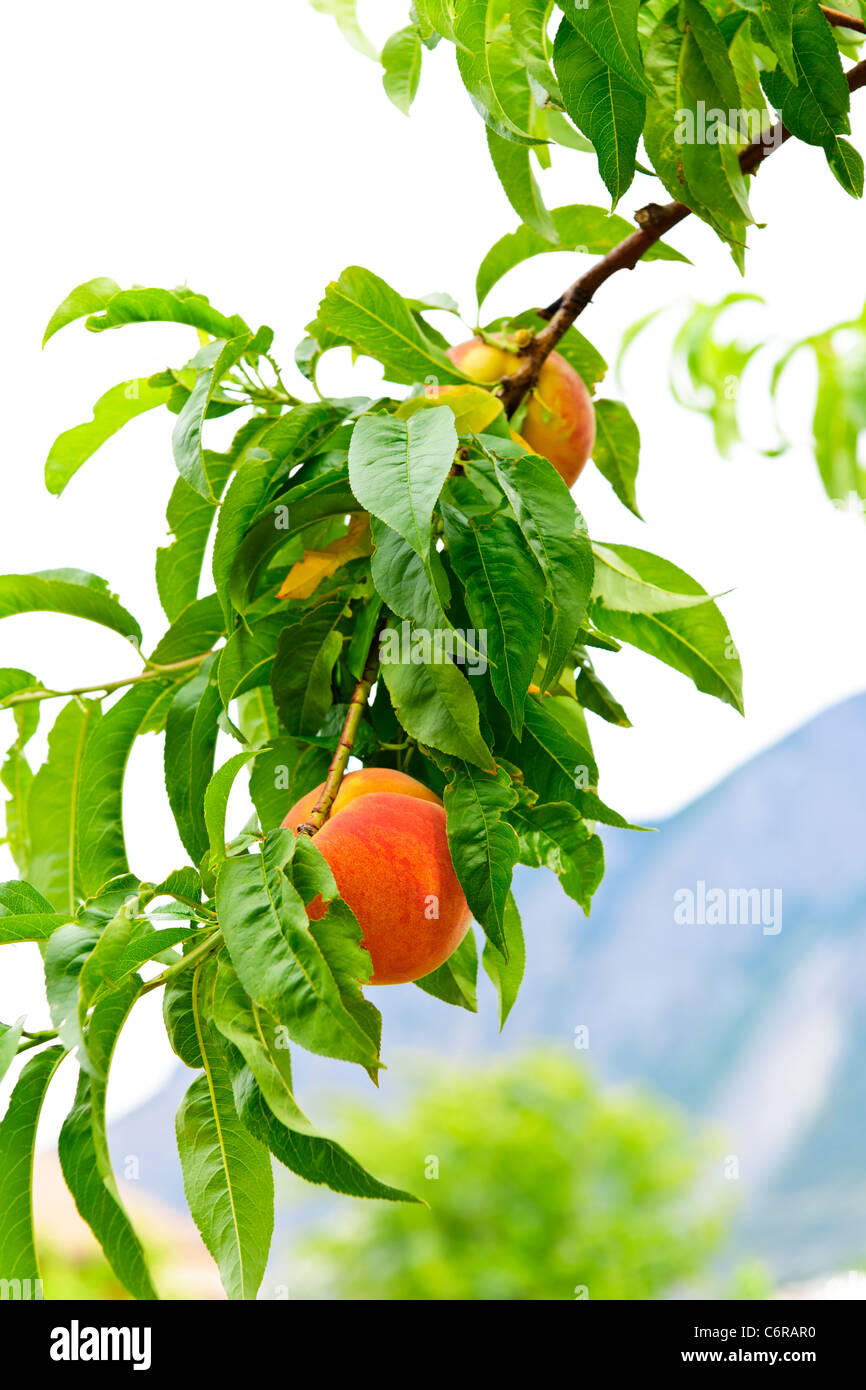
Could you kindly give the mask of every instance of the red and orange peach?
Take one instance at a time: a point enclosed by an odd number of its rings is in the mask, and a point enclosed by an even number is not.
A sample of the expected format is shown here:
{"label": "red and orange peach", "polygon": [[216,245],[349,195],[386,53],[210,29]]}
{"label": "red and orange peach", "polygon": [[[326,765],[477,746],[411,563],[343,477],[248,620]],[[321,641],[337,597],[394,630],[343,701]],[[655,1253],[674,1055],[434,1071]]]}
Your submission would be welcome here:
{"label": "red and orange peach", "polygon": [[[463,940],[472,917],[453,867],[446,834],[446,815],[440,799],[419,781],[391,769],[367,768],[345,776],[328,818],[314,839],[332,871],[340,894],[357,917],[373,966],[372,985],[407,983],[425,976],[443,964]],[[282,823],[295,831],[310,813],[322,789],[321,785],[299,800]],[[310,920],[319,920],[327,909],[318,897],[307,908]]]}

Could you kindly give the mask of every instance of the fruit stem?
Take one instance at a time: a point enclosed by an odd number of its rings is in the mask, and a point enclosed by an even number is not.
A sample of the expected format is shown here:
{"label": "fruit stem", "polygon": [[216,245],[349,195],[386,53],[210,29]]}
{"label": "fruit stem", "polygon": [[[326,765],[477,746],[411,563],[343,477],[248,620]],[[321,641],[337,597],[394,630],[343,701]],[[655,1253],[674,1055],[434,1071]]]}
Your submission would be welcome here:
{"label": "fruit stem", "polygon": [[[497,392],[509,419],[514,415],[524,398],[534,389],[544,362],[576,319],[590,303],[596,291],[618,270],[634,268],[650,248],[668,231],[688,216],[691,209],[681,202],[674,201],[664,205],[651,204],[635,213],[638,229],[625,238],[568,288],[561,297],[537,313],[547,323],[535,336],[520,358],[517,370],[503,378]],[[768,156],[789,138],[791,132],[779,121],[767,136],[748,145],[740,154],[740,164],[744,174],[755,174]],[[846,72],[847,85],[852,93],[866,85],[866,61],[862,61]],[[821,6],[830,25],[842,25],[840,13]],[[861,32],[866,32],[866,22],[846,18],[846,25]]]}
{"label": "fruit stem", "polygon": [[379,663],[378,640],[382,622],[374,632],[367,655],[361,678],[354,690],[335,752],[333,756],[322,792],[305,822],[297,826],[297,833],[313,837],[327,820],[343,779],[367,702],[378,672]]}

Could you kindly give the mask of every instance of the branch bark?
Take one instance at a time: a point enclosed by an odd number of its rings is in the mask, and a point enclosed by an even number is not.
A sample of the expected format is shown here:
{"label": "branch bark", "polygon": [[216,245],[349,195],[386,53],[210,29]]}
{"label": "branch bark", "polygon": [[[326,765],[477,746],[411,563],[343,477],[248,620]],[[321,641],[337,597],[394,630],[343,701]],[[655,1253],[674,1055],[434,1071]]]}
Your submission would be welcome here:
{"label": "branch bark", "polygon": [[335,798],[338,792],[352,752],[364,709],[377,676],[379,664],[378,641],[381,624],[378,624],[374,633],[360,680],[354,690],[341,733],[322,791],[307,820],[296,828],[298,834],[315,835],[328,818]]}
{"label": "branch bark", "polygon": [[[549,322],[535,336],[521,357],[519,369],[503,379],[498,391],[507,415],[512,416],[524,398],[536,385],[541,368],[567,330],[588,305],[604,283],[620,270],[634,268],[646,253],[662,236],[687,217],[691,210],[681,202],[674,201],[663,205],[651,204],[635,213],[638,228],[602,258],[568,288],[560,298],[538,314]],[[790,133],[780,121],[768,135],[767,139],[754,142],[741,153],[740,162],[744,173],[755,174],[768,156],[789,138]],[[866,85],[866,60],[851,68],[846,75],[852,93]],[[827,17],[831,23],[842,23],[831,16],[839,13],[831,10]],[[859,22],[851,21],[851,27],[856,28]]]}
{"label": "branch bark", "polygon": [[862,20],[848,15],[841,11],[823,5],[819,7],[830,24],[836,27],[844,27],[862,34],[866,34],[866,23]]}

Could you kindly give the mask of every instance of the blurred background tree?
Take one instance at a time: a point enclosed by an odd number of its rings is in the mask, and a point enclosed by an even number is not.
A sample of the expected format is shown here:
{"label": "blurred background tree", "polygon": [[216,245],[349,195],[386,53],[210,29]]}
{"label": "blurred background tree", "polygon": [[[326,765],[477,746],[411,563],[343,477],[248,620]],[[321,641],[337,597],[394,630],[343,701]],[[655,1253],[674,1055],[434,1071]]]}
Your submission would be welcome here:
{"label": "blurred background tree", "polygon": [[429,1202],[431,1209],[356,1203],[348,1215],[342,1210],[302,1239],[298,1252],[305,1269],[299,1283],[309,1297],[386,1300],[654,1299],[705,1270],[720,1241],[724,1225],[719,1209],[709,1210],[697,1191],[709,1149],[690,1134],[678,1113],[651,1097],[600,1090],[577,1061],[560,1053],[539,1050],[492,1065],[473,1064],[456,1075],[456,1068],[424,1063],[423,1083],[404,1107],[386,1116],[355,1103],[342,1111],[344,1141]]}

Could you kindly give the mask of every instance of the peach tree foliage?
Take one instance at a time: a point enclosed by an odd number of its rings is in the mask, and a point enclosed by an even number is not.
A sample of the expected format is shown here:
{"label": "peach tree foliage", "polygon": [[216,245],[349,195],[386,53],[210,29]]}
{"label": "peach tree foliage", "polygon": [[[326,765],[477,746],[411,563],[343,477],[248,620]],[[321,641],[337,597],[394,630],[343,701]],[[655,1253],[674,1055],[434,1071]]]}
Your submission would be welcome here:
{"label": "peach tree foliage", "polygon": [[[546,209],[533,169],[549,166],[551,148],[579,149],[594,156],[615,208],[640,168],[639,145],[667,192],[715,228],[742,267],[747,227],[755,222],[749,204],[748,176],[737,166],[737,133],[752,141],[772,126],[771,112],[778,113],[792,136],[823,149],[830,169],[849,194],[863,195],[863,159],[850,143],[850,93],[840,56],[855,56],[866,16],[864,0],[844,0],[830,12],[814,0],[555,0],[412,0],[406,26],[387,40],[380,56],[386,93],[406,113],[418,89],[424,55],[442,43],[453,46],[460,77],[485,126],[491,159],[509,201],[524,223],[554,248],[563,239],[556,212]],[[357,30],[354,0],[313,0],[315,9],[334,14],[345,31]]]}
{"label": "peach tree foliage", "polygon": [[[0,1072],[28,1052],[0,1127],[0,1278],[37,1276],[29,1177],[41,1102],[58,1067],[78,1067],[78,1087],[58,1143],[64,1178],[117,1275],[135,1297],[157,1296],[112,1172],[105,1127],[106,1084],[117,1038],[138,997],[160,987],[168,1041],[194,1075],[177,1117],[177,1139],[191,1211],[231,1298],[254,1298],[264,1271],[273,1223],[271,1154],[300,1177],[349,1195],[406,1203],[417,1199],[382,1182],[307,1119],[292,1088],[291,1045],[361,1066],[375,1082],[380,1063],[380,1013],[363,992],[371,961],[315,840],[280,828],[289,807],[325,776],[357,691],[368,693],[352,747],[362,764],[407,770],[444,798],[451,858],[479,929],[420,987],[444,1003],[474,1010],[479,959],[495,985],[503,1024],[518,992],[526,949],[510,885],[515,864],[549,868],[585,913],[604,872],[599,826],[628,827],[600,795],[587,715],[627,725],[624,709],[596,673],[591,655],[633,645],[682,672],[700,689],[742,710],[740,666],[723,615],[699,584],[670,561],[617,542],[595,541],[556,470],[512,439],[521,410],[494,388],[438,399],[436,385],[467,385],[430,314],[457,315],[449,297],[406,298],[374,272],[354,265],[329,285],[295,355],[303,399],[285,386],[267,327],[256,329],[188,289],[122,288],[104,277],[76,287],[51,317],[45,338],[80,320],[94,333],[154,320],[197,331],[198,350],[164,371],[108,389],[87,421],[57,438],[45,466],[48,489],[57,494],[98,447],[140,412],[166,408],[178,475],[166,508],[171,540],[156,552],[156,584],[168,627],[154,648],[103,578],[74,568],[0,577],[0,617],[43,610],[97,622],[127,640],[139,669],[87,690],[47,691],[35,672],[0,669],[0,703],[14,718],[14,740],[5,761],[6,839],[21,877],[0,887],[0,943],[38,944],[53,1027],[35,1033],[23,1017],[0,1030]],[[669,104],[698,81],[749,80],[756,56],[801,139],[818,132],[813,100],[826,104],[825,146],[838,174],[843,118],[835,39],[818,96],[801,27],[815,24],[812,4],[761,3],[714,21],[715,6],[674,14],[657,5],[620,4],[616,44],[601,0],[589,28],[574,6],[552,70],[541,37],[549,6],[511,4],[529,25],[512,42],[497,4],[418,5],[413,23],[422,43],[456,38],[459,64],[490,124],[492,98],[503,103],[498,45],[506,44],[507,93],[527,96],[523,117],[495,118],[492,135],[513,147],[521,179],[544,112],[548,132],[574,144],[557,91],[568,88],[562,44],[581,55],[591,82],[602,62],[617,103],[631,83],[631,109],[654,116],[663,183],[677,151]],[[123,772],[136,739],[163,732],[166,794],[188,859],[160,883],[128,861],[123,832]],[[522,227],[491,247],[478,272],[479,299],[515,263],[563,244],[583,248],[612,271],[630,224],[603,209],[577,204],[551,213],[553,228],[521,198]],[[624,404],[598,396],[595,464],[634,513],[640,435]],[[322,397],[315,380],[320,357],[340,345],[380,363],[390,392],[378,399]],[[731,211],[731,170],[714,155],[691,202],[736,246],[742,221]],[[557,346],[595,394],[607,365],[572,320],[557,322]],[[234,779],[248,775],[254,815],[228,842],[225,813]],[[528,345],[545,343],[544,315],[522,307],[484,329],[520,328]],[[44,709],[57,708],[43,765],[33,769],[27,749]],[[224,453],[208,447],[209,420],[235,413],[239,424]],[[407,636],[416,660],[383,662],[370,692],[377,651]],[[435,660],[415,638],[444,633],[455,659]],[[656,237],[639,254],[684,260]],[[237,751],[215,766],[218,733],[233,739]],[[305,907],[320,894],[328,913],[310,923]],[[483,66],[462,26],[485,38]],[[354,7],[320,1],[348,24]],[[477,661],[478,633],[487,633],[487,664]],[[589,137],[603,156],[606,137],[593,126]],[[402,69],[390,46],[390,84]]]}

